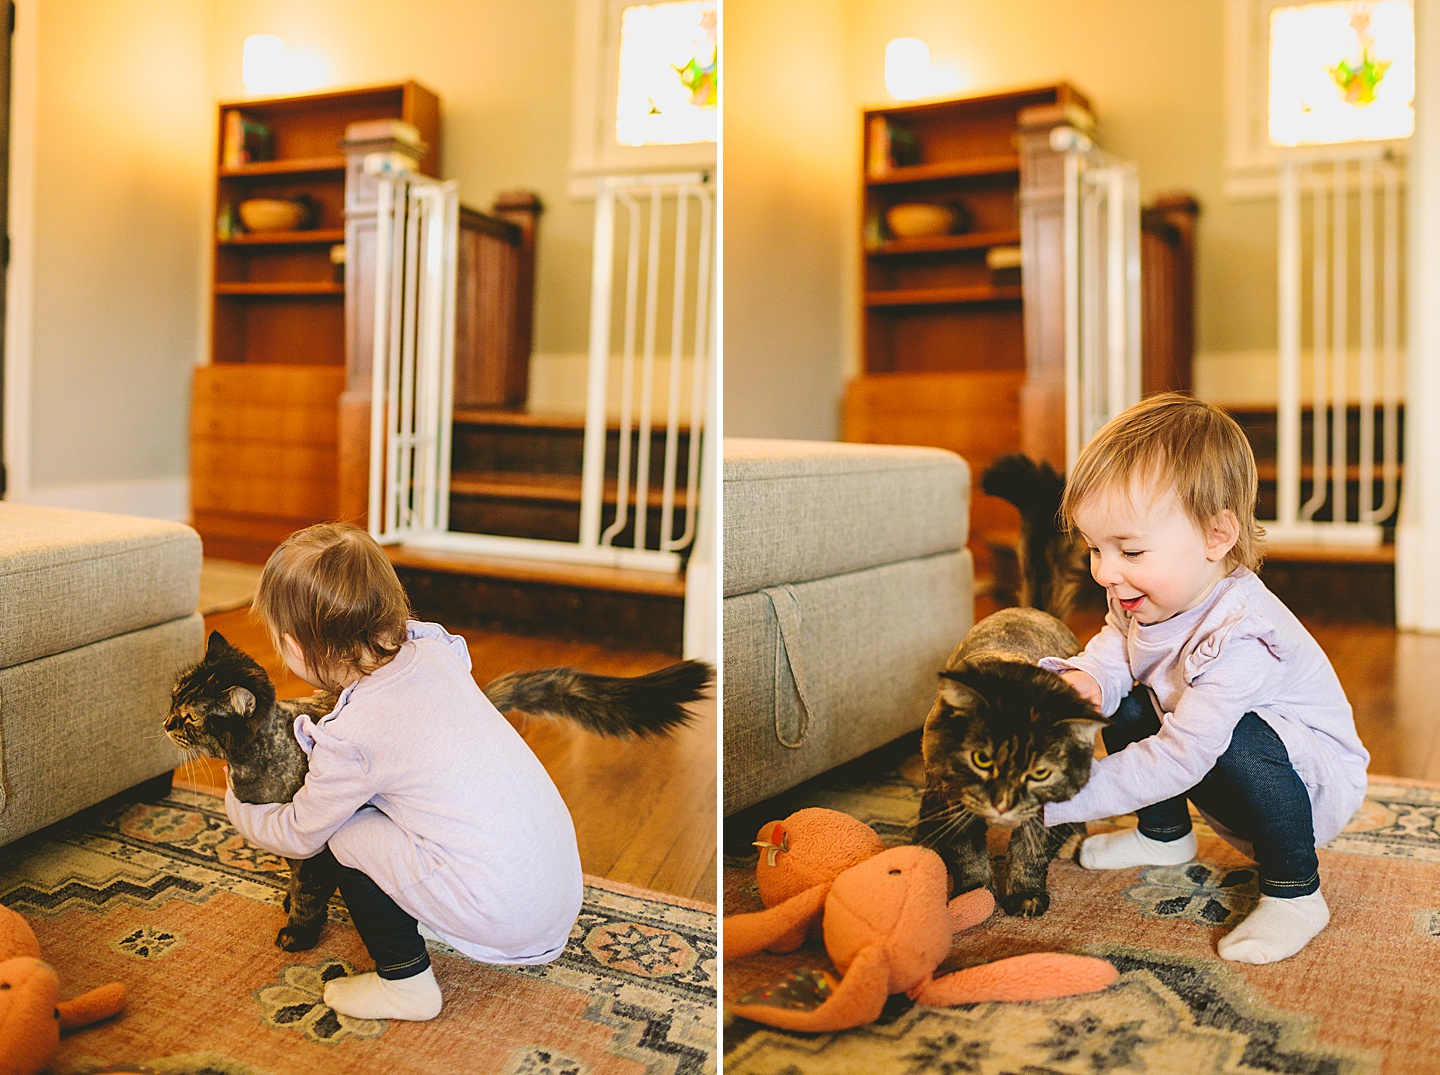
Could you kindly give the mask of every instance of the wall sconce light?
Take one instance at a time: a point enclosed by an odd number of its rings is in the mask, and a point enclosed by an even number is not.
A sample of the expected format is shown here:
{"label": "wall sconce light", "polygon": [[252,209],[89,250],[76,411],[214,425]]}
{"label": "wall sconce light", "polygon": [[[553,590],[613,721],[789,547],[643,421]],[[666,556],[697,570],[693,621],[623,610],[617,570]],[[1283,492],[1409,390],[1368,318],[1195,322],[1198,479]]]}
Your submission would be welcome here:
{"label": "wall sconce light", "polygon": [[242,79],[247,90],[253,94],[282,93],[286,88],[285,44],[279,36],[266,34],[248,36],[243,43],[242,62]]}
{"label": "wall sconce light", "polygon": [[924,41],[914,38],[898,38],[889,42],[885,51],[884,79],[887,91],[896,98],[906,100],[924,97],[929,91],[928,82],[931,64],[929,47]]}
{"label": "wall sconce light", "polygon": [[964,85],[965,79],[958,66],[951,64],[937,65],[932,63],[928,45],[922,40],[914,38],[896,38],[886,45],[884,79],[887,91],[897,99],[910,100],[956,92]]}

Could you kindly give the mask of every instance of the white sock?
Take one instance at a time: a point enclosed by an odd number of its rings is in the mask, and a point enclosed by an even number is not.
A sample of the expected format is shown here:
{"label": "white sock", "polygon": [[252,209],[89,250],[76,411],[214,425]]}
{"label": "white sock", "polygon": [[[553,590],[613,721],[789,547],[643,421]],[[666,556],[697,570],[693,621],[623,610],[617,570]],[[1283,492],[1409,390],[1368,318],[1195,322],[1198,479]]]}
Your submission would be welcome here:
{"label": "white sock", "polygon": [[441,1011],[442,997],[431,966],[427,967],[422,973],[403,979],[384,979],[374,972],[334,979],[326,984],[323,995],[324,1002],[336,1012],[359,1019],[396,1019],[422,1021],[434,1018]]}
{"label": "white sock", "polygon": [[1330,918],[1329,910],[1321,892],[1299,897],[1283,898],[1262,895],[1257,906],[1244,921],[1218,942],[1217,951],[1221,958],[1232,961],[1255,964],[1264,964],[1279,961],[1297,953],[1326,926]]}
{"label": "white sock", "polygon": [[1079,864],[1088,869],[1122,869],[1145,865],[1180,865],[1196,857],[1198,845],[1193,831],[1174,841],[1164,842],[1148,838],[1134,828],[1087,837],[1082,843],[1079,852]]}

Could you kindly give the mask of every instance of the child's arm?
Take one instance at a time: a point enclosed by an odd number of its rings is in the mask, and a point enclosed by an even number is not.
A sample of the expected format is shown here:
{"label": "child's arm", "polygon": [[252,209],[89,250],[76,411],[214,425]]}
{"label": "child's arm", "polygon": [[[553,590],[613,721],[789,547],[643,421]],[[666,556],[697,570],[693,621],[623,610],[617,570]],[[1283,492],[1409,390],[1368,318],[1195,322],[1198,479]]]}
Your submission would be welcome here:
{"label": "child's arm", "polygon": [[1221,657],[1212,662],[1186,687],[1173,712],[1162,720],[1160,732],[1093,763],[1089,782],[1072,800],[1045,805],[1046,825],[1094,820],[1135,810],[1190,791],[1214,766],[1220,755],[1228,748],[1233,731],[1240,718],[1272,693],[1283,673],[1283,664],[1256,638],[1232,640]]}
{"label": "child's arm", "polygon": [[250,804],[239,801],[227,786],[225,800],[227,813],[235,827],[252,843],[275,854],[292,858],[309,858],[319,852],[338,828],[375,795],[363,757],[357,749],[342,741],[329,738],[314,745],[304,783],[291,802],[280,804]]}
{"label": "child's arm", "polygon": [[1126,647],[1126,633],[1113,609],[1108,611],[1103,627],[1088,643],[1081,653],[1069,658],[1053,657],[1042,658],[1038,665],[1043,669],[1060,673],[1072,671],[1083,672],[1090,676],[1099,687],[1100,699],[1097,706],[1103,715],[1112,715],[1130,691],[1134,680],[1130,669]]}

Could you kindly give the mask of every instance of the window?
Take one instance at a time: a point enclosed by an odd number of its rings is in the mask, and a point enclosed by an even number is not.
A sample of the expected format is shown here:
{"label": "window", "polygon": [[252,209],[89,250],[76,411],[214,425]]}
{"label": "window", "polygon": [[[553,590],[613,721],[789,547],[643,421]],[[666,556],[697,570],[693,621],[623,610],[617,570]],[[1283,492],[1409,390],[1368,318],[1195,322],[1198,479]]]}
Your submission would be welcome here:
{"label": "window", "polygon": [[1276,168],[1287,149],[1376,141],[1400,150],[1414,127],[1415,44],[1412,0],[1323,0],[1307,3],[1294,0],[1226,0],[1226,193],[1236,197],[1274,195]]}
{"label": "window", "polygon": [[590,194],[594,177],[606,174],[706,169],[715,167],[718,118],[719,59],[717,49],[717,0],[580,0],[577,12],[575,87],[571,164],[573,195]]}

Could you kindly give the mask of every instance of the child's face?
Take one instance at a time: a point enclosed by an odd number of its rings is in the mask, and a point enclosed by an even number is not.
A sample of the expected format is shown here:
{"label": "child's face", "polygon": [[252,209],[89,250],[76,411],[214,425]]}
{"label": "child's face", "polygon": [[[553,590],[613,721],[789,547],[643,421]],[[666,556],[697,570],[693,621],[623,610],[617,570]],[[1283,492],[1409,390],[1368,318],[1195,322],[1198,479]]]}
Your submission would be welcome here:
{"label": "child's face", "polygon": [[1206,531],[1199,527],[1170,491],[1157,497],[1145,490],[1134,489],[1129,497],[1121,490],[1100,493],[1078,507],[1073,518],[1089,550],[1092,575],[1128,613],[1145,625],[1163,621],[1198,605],[1228,572],[1223,561],[1238,537],[1238,524],[1232,512],[1223,512]]}

